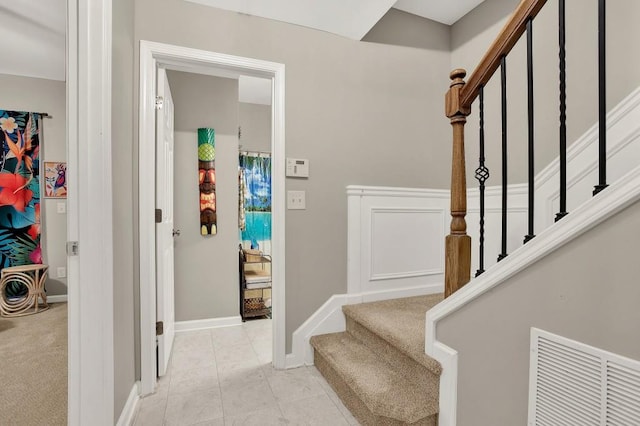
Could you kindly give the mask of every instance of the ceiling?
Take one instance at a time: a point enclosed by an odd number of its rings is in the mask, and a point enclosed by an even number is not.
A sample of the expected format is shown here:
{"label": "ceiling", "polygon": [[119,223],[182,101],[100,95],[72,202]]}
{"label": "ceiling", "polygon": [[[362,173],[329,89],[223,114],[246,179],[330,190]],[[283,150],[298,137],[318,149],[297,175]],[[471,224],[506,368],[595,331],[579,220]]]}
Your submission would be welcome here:
{"label": "ceiling", "polygon": [[318,0],[312,1],[286,0],[188,0],[192,2],[232,11],[290,23],[336,34],[356,40],[361,40],[369,31],[392,7],[407,12],[449,25],[454,23],[485,0]]}
{"label": "ceiling", "polygon": [[[304,26],[336,34],[360,41],[391,7],[447,24],[454,23],[484,0],[318,0],[311,1],[291,0],[186,0],[219,8]],[[0,0],[0,39],[7,41],[3,46],[3,59],[0,63],[0,73],[65,81],[66,0]]]}
{"label": "ceiling", "polygon": [[66,29],[66,0],[0,0],[0,39],[5,40],[3,44],[3,59],[0,63],[0,73],[65,81]]}

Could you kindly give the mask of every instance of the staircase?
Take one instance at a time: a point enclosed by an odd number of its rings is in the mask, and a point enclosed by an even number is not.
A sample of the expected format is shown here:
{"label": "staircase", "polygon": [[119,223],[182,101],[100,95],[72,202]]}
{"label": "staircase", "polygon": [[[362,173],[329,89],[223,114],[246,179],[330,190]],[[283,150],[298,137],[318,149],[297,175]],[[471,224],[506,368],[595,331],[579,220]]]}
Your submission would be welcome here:
{"label": "staircase", "polygon": [[438,397],[441,368],[439,363],[425,354],[425,312],[444,299],[442,294],[342,306],[346,320],[346,331],[311,337],[310,343],[315,350],[314,363],[358,421],[365,425],[413,425],[436,426],[438,422]]}
{"label": "staircase", "polygon": [[[534,63],[533,34],[534,20],[548,0],[522,0],[467,82],[465,69],[456,69],[450,74],[451,84],[445,98],[445,111],[453,129],[450,232],[445,241],[444,297],[453,296],[442,303],[443,295],[422,296],[343,306],[347,331],[311,337],[315,364],[356,418],[365,425],[405,425],[456,426],[459,412],[462,425],[504,425],[532,423],[532,411],[527,412],[528,399],[521,392],[528,387],[523,372],[528,366],[529,349],[525,345],[532,328],[543,322],[554,329],[563,328],[567,334],[588,335],[574,326],[603,297],[625,297],[614,290],[597,292],[600,280],[584,275],[581,280],[565,280],[575,287],[557,287],[559,273],[554,277],[540,276],[555,286],[543,293],[541,285],[535,288],[539,306],[556,306],[551,325],[546,314],[532,311],[530,291],[538,280],[529,281],[516,275],[583,233],[640,199],[640,168],[635,157],[630,171],[608,186],[607,162],[616,152],[607,142],[607,138],[630,141],[640,138],[637,128],[620,133],[614,131],[618,120],[607,116],[606,39],[606,0],[598,0],[597,55],[597,84],[584,90],[598,89],[598,125],[585,176],[597,169],[597,181],[589,182],[588,194],[596,197],[568,211],[567,153],[567,79],[566,0],[552,1],[558,8],[559,134],[558,187],[542,201],[557,209],[554,226],[536,230],[536,191],[535,168]],[[485,272],[485,186],[490,174],[485,162],[484,88],[496,73],[500,80],[499,95],[501,107],[501,226],[499,264]],[[517,102],[521,97],[527,106],[527,130],[528,166],[525,246],[508,253],[508,101]],[[471,239],[467,232],[467,189],[465,147],[465,125],[472,112],[472,104],[478,106],[479,164],[474,173],[479,185],[478,269],[472,284],[463,289],[471,280]],[[507,56],[525,33],[527,77],[520,96],[507,96]],[[518,315],[518,321],[507,325],[500,319],[489,330],[481,319],[497,307],[503,307],[507,315]],[[499,357],[478,350],[477,341],[481,333],[502,350]],[[572,378],[566,378],[553,392],[562,395],[575,393]],[[570,406],[553,405],[549,410],[573,418],[579,410]],[[504,282],[520,279],[521,289],[514,284],[504,293],[492,290]],[[555,266],[568,271],[582,266],[575,260]],[[493,409],[512,397],[518,402],[499,411]],[[465,354],[459,358],[457,350],[445,344],[452,340]],[[519,365],[508,367],[506,359],[518,359]],[[491,291],[494,299],[480,307],[489,298],[479,297]],[[499,382],[489,373],[499,372],[505,373]],[[438,328],[438,322],[448,317],[448,325]],[[477,311],[463,309],[473,302]],[[609,246],[629,237],[623,234]],[[425,354],[425,339],[428,352],[441,363]],[[609,423],[603,412],[601,425]],[[595,260],[598,251],[587,251]],[[626,268],[629,260],[617,262]],[[547,208],[538,215],[549,215]]]}

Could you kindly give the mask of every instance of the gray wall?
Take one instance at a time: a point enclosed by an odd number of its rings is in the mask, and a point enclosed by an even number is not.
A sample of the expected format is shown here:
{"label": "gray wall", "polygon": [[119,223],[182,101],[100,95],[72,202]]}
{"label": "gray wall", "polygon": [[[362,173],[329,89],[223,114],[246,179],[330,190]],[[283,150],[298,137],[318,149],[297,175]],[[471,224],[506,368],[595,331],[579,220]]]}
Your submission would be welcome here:
{"label": "gray wall", "polygon": [[430,50],[450,50],[450,26],[443,24],[412,14],[397,9],[391,8],[371,29],[362,39],[362,41],[418,48]]}
{"label": "gray wall", "polygon": [[640,204],[639,202],[568,244],[441,321],[438,326],[438,339],[459,352],[458,389],[458,426],[524,425],[527,421],[529,347],[530,327],[536,327],[634,359],[640,359],[640,341],[637,337],[640,324],[640,311],[637,305],[640,295],[637,278],[640,273],[640,264],[637,260],[636,237],[640,231]]}
{"label": "gray wall", "polygon": [[133,138],[134,127],[133,118],[135,114],[133,104],[135,93],[133,87],[133,4],[128,0],[114,0],[112,4],[113,24],[112,101],[112,147],[113,177],[114,281],[114,408],[115,420],[119,417],[139,373],[139,337],[138,317],[139,295],[137,273],[137,263],[133,263],[137,253],[134,249],[134,234],[137,234],[137,208],[133,202],[137,186],[137,181],[133,172],[133,164],[137,162],[137,153],[134,149]]}
{"label": "gray wall", "polygon": [[254,151],[271,152],[271,119],[271,105],[254,104],[241,102],[239,105],[239,120],[242,131],[240,140],[241,150],[247,150]]}
{"label": "gray wall", "polygon": [[[180,321],[239,316],[238,249],[238,80],[172,71],[167,72],[175,107],[174,176],[174,227],[182,232],[175,240],[175,300],[176,320]],[[218,232],[215,236],[201,236],[200,229],[197,142],[197,131],[198,127],[213,127],[216,132],[216,188]]]}
{"label": "gray wall", "polygon": [[[597,1],[567,1],[567,126],[568,144],[572,143],[597,121]],[[559,115],[557,6],[549,2],[534,22],[534,37],[536,170],[540,171],[558,156]],[[640,58],[636,55],[629,55],[629,46],[640,39],[640,28],[634,21],[640,14],[640,3],[633,0],[621,0],[607,3],[608,49],[608,109],[614,106],[640,84]],[[519,2],[518,0],[487,0],[453,25],[451,33],[451,68],[465,68],[470,74]],[[527,126],[526,47],[524,38],[516,46],[507,60],[507,71],[509,155],[509,183],[524,182],[526,178]],[[487,160],[492,175],[488,185],[500,184],[500,120],[499,73],[488,83],[485,93]],[[477,105],[475,105],[466,127],[467,169],[468,180],[476,185],[472,172],[477,167],[478,149]],[[624,69],[624,74],[618,71]]]}
{"label": "gray wall", "polygon": [[[135,41],[142,39],[284,63],[286,68],[286,156],[310,159],[311,177],[307,180],[287,180],[287,189],[307,190],[307,210],[286,212],[286,319],[287,351],[291,351],[291,333],[333,294],[346,292],[347,207],[345,186],[351,184],[446,188],[450,179],[450,128],[443,116],[443,94],[448,84],[450,57],[447,44],[436,49],[424,50],[355,41],[320,31],[217,9],[179,0],[136,0]],[[331,266],[318,273],[319,262]]]}
{"label": "gray wall", "polygon": [[[60,81],[0,74],[0,93],[2,93],[2,101],[0,108],[7,110],[46,112],[53,117],[42,119],[42,141],[41,162],[50,161],[66,161],[66,85],[65,81]],[[49,264],[49,277],[46,284],[47,294],[52,295],[67,294],[67,278],[57,278],[57,267],[66,267],[67,215],[57,213],[57,204],[61,203],[66,205],[66,199],[45,199],[42,195],[41,202],[41,210],[43,249],[43,262]]]}

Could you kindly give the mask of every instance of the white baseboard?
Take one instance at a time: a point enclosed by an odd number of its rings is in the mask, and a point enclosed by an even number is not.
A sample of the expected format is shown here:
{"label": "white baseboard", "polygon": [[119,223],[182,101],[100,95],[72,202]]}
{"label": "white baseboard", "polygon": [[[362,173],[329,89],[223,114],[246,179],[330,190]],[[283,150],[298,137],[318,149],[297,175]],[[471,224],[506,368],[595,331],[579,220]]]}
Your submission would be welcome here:
{"label": "white baseboard", "polygon": [[175,331],[176,333],[208,329],[215,328],[241,325],[242,321],[240,316],[235,316],[231,317],[225,317],[186,321],[175,321]]}
{"label": "white baseboard", "polygon": [[116,424],[116,426],[128,426],[132,425],[134,421],[138,403],[140,399],[139,396],[139,386],[140,382],[136,382],[133,386],[128,397],[124,407]]}
{"label": "white baseboard", "polygon": [[398,298],[439,293],[443,291],[443,283],[420,286],[353,294],[340,294],[334,295],[328,300],[295,331],[292,336],[292,353],[286,355],[285,368],[293,368],[305,365],[313,365],[313,350],[308,341],[312,336],[343,331],[346,329],[346,322],[342,310],[342,306],[346,305]]}
{"label": "white baseboard", "polygon": [[67,297],[69,297],[65,294],[63,295],[55,295],[47,296],[47,303],[66,303],[67,301]]}

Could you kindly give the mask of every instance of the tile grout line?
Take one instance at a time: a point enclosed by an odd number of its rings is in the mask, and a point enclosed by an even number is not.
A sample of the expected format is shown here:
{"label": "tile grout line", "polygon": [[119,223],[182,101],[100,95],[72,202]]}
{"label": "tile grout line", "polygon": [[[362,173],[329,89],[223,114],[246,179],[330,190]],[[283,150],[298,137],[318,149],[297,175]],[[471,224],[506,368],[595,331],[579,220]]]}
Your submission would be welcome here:
{"label": "tile grout line", "polygon": [[219,366],[216,349],[214,343],[214,338],[213,334],[211,330],[209,330],[208,333],[211,344],[214,360],[216,368],[216,373],[217,385],[220,397],[220,402],[222,414],[222,419],[223,423],[226,423],[225,414],[224,410],[223,395],[221,383],[220,373],[218,368]]}

